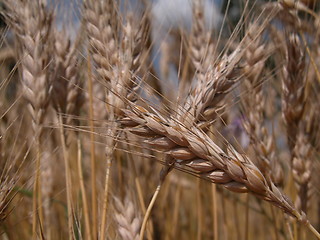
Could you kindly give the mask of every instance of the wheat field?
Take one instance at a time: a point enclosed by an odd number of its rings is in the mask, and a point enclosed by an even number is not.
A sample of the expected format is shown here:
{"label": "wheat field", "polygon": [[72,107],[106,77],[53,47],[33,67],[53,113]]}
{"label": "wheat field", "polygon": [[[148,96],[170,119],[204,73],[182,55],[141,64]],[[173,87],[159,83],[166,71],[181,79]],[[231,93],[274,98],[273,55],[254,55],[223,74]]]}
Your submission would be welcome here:
{"label": "wheat field", "polygon": [[96,239],[151,240],[190,239],[299,240],[320,239],[320,101],[320,3],[316,0],[282,0],[274,1],[252,0],[72,0],[0,0],[1,27],[0,56],[0,240],[47,239]]}

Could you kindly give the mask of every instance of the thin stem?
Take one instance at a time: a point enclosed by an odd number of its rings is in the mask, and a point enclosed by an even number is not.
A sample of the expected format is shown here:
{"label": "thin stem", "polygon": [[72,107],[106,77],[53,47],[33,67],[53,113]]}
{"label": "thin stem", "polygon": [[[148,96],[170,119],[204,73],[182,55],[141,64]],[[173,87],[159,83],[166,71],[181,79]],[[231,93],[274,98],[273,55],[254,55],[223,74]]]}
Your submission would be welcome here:
{"label": "thin stem", "polygon": [[289,234],[290,240],[294,240],[294,238],[293,234],[292,229],[287,216],[285,216],[285,221],[287,228]]}
{"label": "thin stem", "polygon": [[197,192],[196,190],[197,198],[197,215],[198,219],[197,234],[197,240],[201,240],[202,224],[202,213],[201,196],[201,192],[200,188],[201,188],[200,182],[200,178],[197,178]]}
{"label": "thin stem", "polygon": [[[143,195],[141,186],[137,173],[136,167],[133,160],[131,156],[129,156],[129,160],[130,159],[133,171],[133,174],[138,197],[141,209],[143,214],[145,215],[146,211],[146,207],[143,199]],[[154,239],[153,238],[153,232],[152,223],[149,222],[149,227],[147,230],[147,238],[150,240]],[[128,146],[129,148],[131,147],[129,146]]]}
{"label": "thin stem", "polygon": [[68,225],[69,235],[69,239],[75,239],[74,235],[73,222],[72,216],[73,214],[71,190],[71,175],[68,160],[69,157],[66,148],[65,140],[64,135],[64,129],[61,116],[59,113],[60,134],[60,138],[62,145],[63,156],[64,160],[65,170],[66,175],[65,178],[66,183],[67,203],[67,211]]}
{"label": "thin stem", "polygon": [[106,217],[107,213],[108,201],[109,183],[111,166],[112,164],[112,158],[111,154],[107,154],[107,166],[105,179],[105,183],[103,203],[103,208],[101,226],[101,232],[100,239],[103,240],[105,239]]}
{"label": "thin stem", "polygon": [[78,150],[78,165],[79,179],[81,191],[82,198],[83,202],[84,214],[85,226],[88,239],[92,239],[90,224],[89,215],[88,205],[85,188],[84,183],[82,166],[81,159],[82,161],[81,147],[81,143],[79,138],[77,142]]}
{"label": "thin stem", "polygon": [[144,239],[144,234],[146,229],[146,225],[149,217],[150,215],[155,202],[160,191],[163,181],[160,181],[160,182],[157,187],[149,204],[145,215],[143,221],[140,232],[140,236],[139,239],[142,240]]}
{"label": "thin stem", "polygon": [[317,239],[320,239],[320,234],[312,225],[307,219],[304,219],[304,218],[301,214],[296,211],[296,212],[293,213],[297,219],[298,219],[300,223],[305,223],[305,224],[310,231],[314,234]]}
{"label": "thin stem", "polygon": [[212,184],[212,193],[213,209],[213,227],[214,235],[213,233],[214,240],[218,240],[218,224],[217,207],[217,194],[216,185],[214,184]]}
{"label": "thin stem", "polygon": [[226,199],[222,193],[221,196],[221,203],[222,211],[223,225],[224,235],[224,239],[229,239],[228,229],[228,225],[226,215],[227,215],[225,203],[226,203]]}
{"label": "thin stem", "polygon": [[176,235],[176,231],[178,223],[179,211],[180,202],[181,198],[181,194],[182,188],[181,184],[178,184],[175,196],[174,204],[173,215],[172,228],[171,235],[171,239],[175,239]]}
{"label": "thin stem", "polygon": [[90,141],[91,145],[90,149],[90,153],[91,175],[91,191],[92,213],[92,220],[93,238],[97,240],[97,215],[96,196],[96,185],[95,178],[96,180],[95,153],[95,145],[94,128],[93,117],[94,119],[93,108],[93,89],[92,85],[93,83],[91,71],[91,62],[90,55],[88,55],[88,80],[89,102],[89,119],[90,131]]}
{"label": "thin stem", "polygon": [[234,213],[233,212],[234,217],[233,217],[235,229],[235,232],[236,236],[241,236],[240,224],[238,210],[238,205],[236,200],[234,198],[233,201],[229,203],[233,203],[232,206],[233,211]]}
{"label": "thin stem", "polygon": [[308,228],[314,235],[317,239],[320,239],[320,233],[312,226],[310,222],[308,222],[306,226],[308,227]]}
{"label": "thin stem", "polygon": [[245,239],[249,239],[249,194],[247,194],[246,201],[246,207],[245,205],[246,209],[245,222]]}
{"label": "thin stem", "polygon": [[275,239],[277,240],[279,239],[277,227],[277,219],[275,211],[273,207],[273,206],[270,205],[271,213],[272,213],[272,217],[274,222],[273,224],[275,235]]}
{"label": "thin stem", "polygon": [[297,222],[295,222],[293,223],[294,227],[294,240],[298,240],[298,234],[299,230],[298,232],[298,226]]}
{"label": "thin stem", "polygon": [[41,158],[40,138],[39,134],[37,134],[36,139],[37,153],[35,171],[35,178],[33,188],[33,212],[32,227],[33,239],[36,239],[37,233],[37,222],[38,212],[38,208],[40,208],[40,204],[39,206],[40,201],[38,201],[40,188],[40,165],[41,161],[40,156]]}
{"label": "thin stem", "polygon": [[[100,239],[103,240],[105,239],[105,234],[107,215],[108,201],[109,185],[110,179],[110,175],[113,158],[113,150],[115,141],[114,140],[117,133],[116,126],[115,124],[114,126],[110,126],[108,130],[108,134],[107,135],[111,137],[106,146],[106,163],[107,161],[105,180],[104,192],[103,203],[103,207],[101,223],[101,230]],[[111,119],[114,119],[113,115],[111,115]],[[122,185],[123,184],[119,185],[122,186]]]}

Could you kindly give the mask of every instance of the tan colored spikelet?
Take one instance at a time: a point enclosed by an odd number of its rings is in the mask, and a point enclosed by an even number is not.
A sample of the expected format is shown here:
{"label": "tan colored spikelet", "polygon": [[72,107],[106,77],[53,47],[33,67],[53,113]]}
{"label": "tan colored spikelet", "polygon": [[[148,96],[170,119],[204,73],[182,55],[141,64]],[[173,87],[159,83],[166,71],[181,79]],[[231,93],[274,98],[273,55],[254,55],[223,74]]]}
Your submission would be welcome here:
{"label": "tan colored spikelet", "polygon": [[53,84],[53,88],[52,99],[53,105],[57,112],[61,112],[59,111],[65,112],[66,104],[67,86],[66,71],[66,66],[67,56],[69,52],[70,48],[70,40],[65,36],[68,33],[55,31],[54,36],[54,48],[55,52],[54,61],[55,66],[54,67],[54,79],[52,79]]}
{"label": "tan colored spikelet", "polygon": [[[293,33],[288,36],[287,44],[286,65],[283,70],[284,74],[282,87],[283,91],[282,105],[283,107],[282,111],[285,124],[286,124],[288,143],[291,156],[291,162],[292,172],[297,189],[296,207],[307,213],[310,198],[312,194],[311,187],[312,181],[311,181],[314,153],[312,144],[315,134],[317,134],[317,124],[314,117],[317,115],[317,111],[309,112],[307,110],[307,97],[306,92],[307,84],[305,55],[299,34]],[[312,108],[312,100],[310,100],[311,110]],[[316,130],[313,134],[311,129]]]}
{"label": "tan colored spikelet", "polygon": [[[104,3],[97,1],[87,1],[85,5],[85,14],[87,22],[87,30],[93,59],[97,66],[97,73],[105,80],[106,92],[106,101],[109,103],[107,107],[109,112],[118,111],[119,106],[121,108],[122,102],[118,96],[125,96],[132,101],[136,101],[135,91],[137,87],[136,78],[142,62],[141,58],[148,30],[147,15],[143,16],[137,28],[131,24],[132,20],[132,16],[127,16],[128,20],[124,26],[120,28],[116,28],[112,23],[115,12],[113,1],[108,1]],[[120,32],[114,32],[118,30]]]}

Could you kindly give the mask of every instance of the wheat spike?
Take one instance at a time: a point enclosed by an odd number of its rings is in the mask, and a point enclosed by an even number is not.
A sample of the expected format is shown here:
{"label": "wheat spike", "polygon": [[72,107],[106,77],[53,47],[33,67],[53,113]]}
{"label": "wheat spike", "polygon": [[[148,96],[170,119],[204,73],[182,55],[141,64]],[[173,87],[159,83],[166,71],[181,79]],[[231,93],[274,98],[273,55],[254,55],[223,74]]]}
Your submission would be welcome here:
{"label": "wheat spike", "polygon": [[286,64],[283,69],[283,76],[282,87],[283,95],[282,108],[283,118],[286,125],[287,129],[288,142],[290,149],[293,149],[295,141],[297,137],[297,131],[304,112],[305,106],[305,93],[306,79],[304,74],[305,70],[305,56],[299,38],[296,34],[291,34],[288,38],[287,45],[286,60]]}
{"label": "wheat spike", "polygon": [[246,93],[242,98],[244,110],[246,118],[243,120],[246,130],[250,136],[251,142],[256,154],[259,166],[259,168],[265,176],[272,179],[277,185],[281,185],[283,182],[283,174],[282,169],[275,157],[275,145],[273,137],[269,134],[264,122],[264,110],[266,102],[265,94],[263,88],[263,71],[266,60],[269,54],[267,47],[262,41],[261,36],[263,33],[259,27],[258,23],[253,23],[249,25],[246,36],[247,46],[245,53],[245,58],[246,64],[244,64],[243,73],[244,76],[243,87]]}
{"label": "wheat spike", "polygon": [[266,201],[268,201],[282,209],[287,213],[294,216],[298,216],[299,220],[302,220],[299,214],[290,202],[286,196],[281,193],[271,180],[265,178],[258,168],[245,156],[240,154],[234,150],[232,146],[228,145],[228,152],[226,153],[220,148],[204,133],[196,126],[187,127],[173,118],[166,119],[158,112],[152,113],[140,106],[135,105],[131,105],[131,110],[123,110],[126,117],[122,122],[123,125],[136,126],[128,129],[128,131],[146,138],[145,142],[164,151],[170,158],[175,159],[170,161],[171,165],[179,163],[187,166],[202,177],[214,183],[222,184],[226,188],[232,191],[241,193],[245,192],[249,192]]}
{"label": "wheat spike", "polygon": [[139,238],[139,232],[141,224],[141,219],[137,212],[133,202],[131,200],[127,195],[123,203],[118,198],[114,197],[114,204],[116,212],[115,213],[114,217],[117,224],[117,229],[119,234],[123,240],[138,240]]}

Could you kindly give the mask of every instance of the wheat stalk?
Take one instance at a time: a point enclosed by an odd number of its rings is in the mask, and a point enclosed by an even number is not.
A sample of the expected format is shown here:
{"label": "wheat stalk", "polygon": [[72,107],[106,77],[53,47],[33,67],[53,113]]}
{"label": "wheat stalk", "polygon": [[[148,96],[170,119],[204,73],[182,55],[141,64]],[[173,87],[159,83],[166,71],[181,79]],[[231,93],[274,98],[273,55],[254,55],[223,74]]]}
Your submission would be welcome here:
{"label": "wheat stalk", "polygon": [[32,125],[37,147],[37,157],[35,169],[35,173],[33,205],[33,233],[35,237],[37,229],[37,218],[39,212],[40,220],[43,220],[42,208],[40,171],[41,165],[41,139],[43,132],[43,126],[45,114],[49,101],[49,81],[47,68],[50,61],[50,57],[49,52],[51,44],[50,30],[52,23],[52,13],[45,11],[45,2],[41,1],[34,2],[17,0],[15,1],[4,1],[8,10],[7,17],[19,39],[21,51],[20,55],[21,59],[21,68],[23,93],[28,102],[28,110],[32,118]]}

